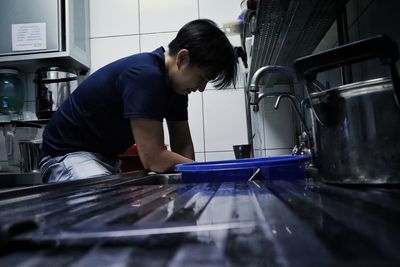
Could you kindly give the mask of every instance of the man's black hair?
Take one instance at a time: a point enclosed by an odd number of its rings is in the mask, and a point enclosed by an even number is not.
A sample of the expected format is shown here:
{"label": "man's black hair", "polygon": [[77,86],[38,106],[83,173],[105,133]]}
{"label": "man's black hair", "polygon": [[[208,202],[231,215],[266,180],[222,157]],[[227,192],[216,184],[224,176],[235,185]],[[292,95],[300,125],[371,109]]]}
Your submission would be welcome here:
{"label": "man's black hair", "polygon": [[188,49],[190,60],[189,65],[204,68],[209,72],[210,77],[216,88],[225,88],[231,84],[235,85],[237,74],[236,58],[233,47],[224,33],[213,21],[206,19],[197,19],[186,24],[180,29],[175,38],[168,46],[170,55],[174,56],[182,49]]}

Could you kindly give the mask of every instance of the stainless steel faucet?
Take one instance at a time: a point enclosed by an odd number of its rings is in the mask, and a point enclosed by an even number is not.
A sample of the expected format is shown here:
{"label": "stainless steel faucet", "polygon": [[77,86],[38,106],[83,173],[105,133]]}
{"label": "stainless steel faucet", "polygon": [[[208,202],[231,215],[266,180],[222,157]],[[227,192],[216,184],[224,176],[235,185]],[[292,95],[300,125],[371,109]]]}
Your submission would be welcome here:
{"label": "stainless steel faucet", "polygon": [[250,101],[249,101],[250,103],[248,104],[253,105],[253,111],[258,112],[259,110],[259,105],[260,101],[264,98],[276,98],[282,95],[287,94],[287,92],[272,92],[270,93],[260,93],[262,94],[255,93],[251,94]]}
{"label": "stainless steel faucet", "polygon": [[[295,154],[312,154],[309,147],[311,144],[311,140],[308,128],[305,119],[305,115],[303,111],[303,107],[305,103],[301,103],[294,95],[286,92],[281,92],[259,93],[260,89],[260,82],[262,78],[265,74],[281,74],[292,79],[294,81],[296,77],[294,70],[290,67],[274,65],[267,65],[257,70],[252,77],[249,89],[249,105],[253,106],[253,111],[258,112],[259,110],[259,105],[260,101],[264,98],[277,98],[275,104],[274,108],[278,110],[280,102],[282,98],[288,98],[298,116],[301,122],[302,129],[302,138],[303,140],[299,146],[296,145],[292,152]],[[321,91],[325,89],[323,85],[316,80],[313,84],[315,91]]]}
{"label": "stainless steel faucet", "polygon": [[259,111],[259,103],[262,98],[267,97],[276,97],[282,94],[282,93],[259,94],[260,88],[260,82],[262,77],[266,74],[281,74],[290,78],[294,80],[296,76],[294,70],[290,68],[285,66],[273,65],[269,65],[262,67],[257,70],[252,77],[250,84],[249,91],[249,105],[253,106],[253,111]]}
{"label": "stainless steel faucet", "polygon": [[294,80],[296,76],[294,70],[290,68],[285,66],[273,65],[267,65],[265,66],[260,68],[256,71],[252,77],[252,78],[249,91],[254,92],[258,92],[259,90],[259,83],[264,74],[271,74],[273,73],[282,74],[291,78]]}

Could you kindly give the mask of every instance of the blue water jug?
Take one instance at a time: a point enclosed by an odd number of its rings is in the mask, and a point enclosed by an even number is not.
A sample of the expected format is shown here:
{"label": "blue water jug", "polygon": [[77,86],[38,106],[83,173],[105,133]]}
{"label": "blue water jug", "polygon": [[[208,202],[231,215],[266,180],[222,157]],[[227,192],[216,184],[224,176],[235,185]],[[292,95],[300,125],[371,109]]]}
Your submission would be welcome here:
{"label": "blue water jug", "polygon": [[22,113],[24,104],[25,92],[22,81],[20,80],[18,71],[14,69],[0,69],[0,115],[9,115],[14,118]]}

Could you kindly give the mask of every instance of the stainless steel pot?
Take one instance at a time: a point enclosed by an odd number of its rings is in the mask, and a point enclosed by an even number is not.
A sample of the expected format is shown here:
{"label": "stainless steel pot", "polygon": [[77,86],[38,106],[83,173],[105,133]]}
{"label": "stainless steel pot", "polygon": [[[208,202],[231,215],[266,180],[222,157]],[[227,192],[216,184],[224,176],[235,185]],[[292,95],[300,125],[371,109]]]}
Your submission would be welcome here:
{"label": "stainless steel pot", "polygon": [[36,114],[39,119],[48,119],[69,96],[72,92],[78,85],[77,76],[74,72],[62,69],[58,67],[49,67],[40,69],[36,73],[36,77],[34,81],[36,84],[37,93],[36,106]]}
{"label": "stainless steel pot", "polygon": [[[399,136],[400,132],[399,77],[394,63],[399,58],[397,45],[385,35],[351,44],[297,60],[295,66],[300,78],[306,81],[313,113],[313,133],[315,142],[314,157],[318,169],[324,181],[337,183],[368,184],[400,184],[400,147]],[[319,71],[334,68],[345,64],[367,59],[377,56],[390,65],[392,78],[380,78],[346,85],[320,92],[312,92],[311,83]]]}

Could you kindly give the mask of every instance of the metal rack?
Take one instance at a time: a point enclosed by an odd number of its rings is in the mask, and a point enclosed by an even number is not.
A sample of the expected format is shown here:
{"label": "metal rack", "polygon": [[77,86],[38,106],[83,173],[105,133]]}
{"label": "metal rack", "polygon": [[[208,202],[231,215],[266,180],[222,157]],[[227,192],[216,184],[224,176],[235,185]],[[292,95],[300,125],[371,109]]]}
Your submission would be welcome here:
{"label": "metal rack", "polygon": [[[322,1],[318,0],[260,0],[258,4],[255,26],[253,49],[249,77],[251,79],[256,70],[265,65],[273,65],[292,66],[295,59],[312,53],[315,48],[336,19],[338,12],[342,11],[348,0],[326,0]],[[268,85],[276,83],[287,83],[286,78],[278,77],[266,77],[263,84]]]}

